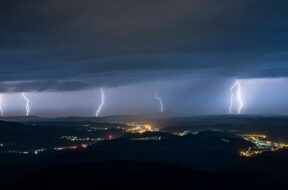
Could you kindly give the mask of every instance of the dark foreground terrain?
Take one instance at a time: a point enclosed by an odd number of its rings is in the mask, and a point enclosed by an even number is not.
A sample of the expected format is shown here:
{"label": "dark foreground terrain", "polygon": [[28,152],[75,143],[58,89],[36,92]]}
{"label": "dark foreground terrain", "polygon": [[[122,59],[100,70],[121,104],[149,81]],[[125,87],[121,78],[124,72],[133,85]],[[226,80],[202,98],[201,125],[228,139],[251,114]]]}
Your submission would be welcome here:
{"label": "dark foreground terrain", "polygon": [[53,189],[58,188],[80,189],[84,188],[95,189],[119,189],[117,188],[126,189],[220,189],[287,189],[288,181],[281,181],[281,179],[275,179],[272,174],[269,176],[265,176],[260,173],[253,173],[249,174],[239,173],[229,173],[193,170],[193,169],[167,164],[155,162],[127,162],[100,162],[64,165],[42,170],[31,175],[13,187],[23,187],[31,189],[49,188]]}
{"label": "dark foreground terrain", "polygon": [[33,161],[2,173],[4,175],[10,175],[10,177],[2,176],[2,187],[17,189],[21,188],[34,189],[50,188],[51,189],[113,189],[222,189],[287,189],[288,182],[287,169],[288,151],[275,152],[267,152],[260,156],[249,158],[243,158],[231,152],[207,150],[203,152],[196,150],[189,150],[177,152],[172,149],[160,150],[155,154],[155,150],[149,151],[144,147],[149,145],[136,145],[137,149],[128,148],[126,152],[122,151],[120,145],[117,145],[120,151],[111,148],[106,151],[95,149],[76,152],[64,152],[54,155],[43,156]]}
{"label": "dark foreground terrain", "polygon": [[[2,145],[0,157],[0,183],[1,189],[82,189],[217,189],[221,190],[244,189],[288,189],[288,150],[284,148],[276,151],[268,151],[249,157],[240,156],[239,151],[251,148],[257,148],[256,144],[242,137],[239,133],[259,133],[273,131],[273,139],[288,140],[286,130],[278,131],[287,127],[287,118],[263,118],[207,118],[206,126],[204,118],[162,121],[155,121],[162,125],[160,131],[149,131],[141,133],[130,133],[125,130],[125,123],[120,124],[114,123],[110,125],[108,120],[104,123],[71,121],[52,121],[40,121],[34,126],[32,121],[18,122],[0,122]],[[75,141],[66,141],[60,137],[64,135],[77,135],[85,140]],[[181,128],[193,131],[184,135],[177,135],[173,132],[181,132]],[[52,147],[61,147],[62,145],[74,147],[59,150]],[[20,148],[17,152],[6,152],[10,148]],[[100,141],[90,142],[92,138],[102,137]],[[36,151],[43,146],[45,146],[45,151],[41,152]],[[21,149],[32,148],[30,152],[26,153]],[[22,134],[14,133],[14,128]],[[89,142],[88,146],[82,144]],[[114,138],[109,138],[112,133]],[[262,132],[260,126],[264,126]],[[195,133],[196,129],[202,129]],[[10,138],[4,135],[9,134]],[[87,135],[90,139],[86,140]]]}

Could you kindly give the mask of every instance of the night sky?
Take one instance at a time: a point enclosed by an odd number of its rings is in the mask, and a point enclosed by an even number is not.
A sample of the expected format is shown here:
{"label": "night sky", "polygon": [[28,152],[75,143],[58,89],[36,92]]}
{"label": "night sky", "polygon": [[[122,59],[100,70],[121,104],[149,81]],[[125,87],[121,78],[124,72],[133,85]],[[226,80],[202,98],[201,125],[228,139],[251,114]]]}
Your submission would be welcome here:
{"label": "night sky", "polygon": [[48,116],[94,116],[100,101],[100,88],[104,89],[106,97],[101,116],[125,114],[159,113],[159,103],[155,97],[155,90],[164,102],[164,115],[204,115],[229,113],[230,88],[236,80],[240,81],[244,105],[242,114],[256,114],[283,115],[288,114],[288,21],[288,2],[283,1],[259,0],[223,1],[207,0],[48,0],[43,1],[35,0],[5,0],[0,2],[0,91],[3,97],[3,109],[6,116],[25,115],[25,102],[21,96],[22,91],[30,98],[31,115]]}

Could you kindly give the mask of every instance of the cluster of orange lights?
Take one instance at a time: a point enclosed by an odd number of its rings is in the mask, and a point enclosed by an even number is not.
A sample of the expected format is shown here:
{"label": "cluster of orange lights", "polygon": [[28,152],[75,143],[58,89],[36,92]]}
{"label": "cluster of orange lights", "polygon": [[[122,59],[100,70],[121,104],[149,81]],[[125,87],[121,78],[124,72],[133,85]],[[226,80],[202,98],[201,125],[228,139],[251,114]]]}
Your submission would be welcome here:
{"label": "cluster of orange lights", "polygon": [[242,137],[246,140],[251,142],[256,145],[254,146],[256,147],[249,147],[248,149],[240,151],[240,156],[247,157],[252,157],[261,154],[261,153],[270,151],[272,152],[277,151],[288,148],[288,144],[280,143],[273,142],[269,140],[267,140],[267,136],[262,134],[249,134],[247,135],[242,135]]}
{"label": "cluster of orange lights", "polygon": [[152,127],[151,125],[147,124],[137,124],[131,123],[133,124],[127,124],[132,127],[128,129],[126,129],[126,132],[131,133],[140,133],[151,132],[160,131],[157,129]]}

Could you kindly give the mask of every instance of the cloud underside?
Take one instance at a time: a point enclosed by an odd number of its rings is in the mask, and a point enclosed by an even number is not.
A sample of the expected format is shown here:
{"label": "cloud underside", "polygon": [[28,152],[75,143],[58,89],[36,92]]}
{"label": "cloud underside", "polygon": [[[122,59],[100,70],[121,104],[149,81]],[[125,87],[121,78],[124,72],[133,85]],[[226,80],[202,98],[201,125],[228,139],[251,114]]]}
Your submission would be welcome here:
{"label": "cloud underside", "polygon": [[211,73],[211,77],[223,76],[239,78],[278,77],[288,77],[287,54],[288,14],[286,10],[288,3],[282,2],[272,2],[268,0],[256,1],[246,0],[239,2],[226,0],[219,2],[211,0],[181,0],[177,1],[167,0],[146,1],[88,0],[79,1],[73,0],[48,1],[42,2],[31,0],[21,3],[13,0],[0,3],[0,91],[63,91],[78,90],[103,86],[116,86],[144,81],[165,79],[186,74],[196,75],[201,78],[201,74]]}

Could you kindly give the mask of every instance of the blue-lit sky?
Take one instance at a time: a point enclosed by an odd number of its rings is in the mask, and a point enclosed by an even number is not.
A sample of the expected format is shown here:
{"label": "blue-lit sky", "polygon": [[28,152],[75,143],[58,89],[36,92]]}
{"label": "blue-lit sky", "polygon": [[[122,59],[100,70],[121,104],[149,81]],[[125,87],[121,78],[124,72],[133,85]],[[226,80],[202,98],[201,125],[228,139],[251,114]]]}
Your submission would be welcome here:
{"label": "blue-lit sky", "polygon": [[[221,84],[216,84],[210,81],[202,82],[195,80],[181,79],[183,80],[171,81],[143,82],[143,83],[114,87],[104,88],[106,99],[103,109],[100,115],[102,116],[124,114],[144,114],[159,113],[160,110],[159,103],[154,96],[154,89],[157,89],[159,95],[163,100],[165,113],[168,115],[195,115],[218,114],[228,114],[230,102],[230,87],[233,83],[233,79],[225,81]],[[32,92],[26,93],[30,100],[31,111],[31,115],[48,116],[94,116],[100,101],[100,89],[90,89],[86,90],[63,92]],[[244,105],[242,112],[244,114],[260,114],[264,115],[279,114],[283,115],[288,114],[288,97],[284,92],[288,92],[288,78],[269,79],[244,79],[240,80]],[[3,95],[4,99],[3,107],[6,116],[25,115],[25,102],[20,93],[8,93]],[[234,100],[235,104],[237,108],[237,100]]]}
{"label": "blue-lit sky", "polygon": [[155,89],[163,99],[166,114],[190,115],[225,114],[229,112],[230,87],[238,78],[241,84],[244,106],[242,114],[288,114],[288,103],[286,94],[288,93],[288,53],[288,14],[287,9],[288,3],[284,1],[258,0],[246,0],[238,1],[224,0],[220,2],[212,0],[158,0],[154,1],[112,0],[58,0],[44,1],[28,0],[24,2],[11,0],[0,2],[0,92],[4,97],[3,110],[6,116],[25,114],[25,103],[20,95],[24,91],[31,101],[31,115],[48,116],[76,115],[81,116],[94,116],[100,99],[100,88],[105,88],[106,102],[100,115],[158,113],[159,104],[154,96]]}

